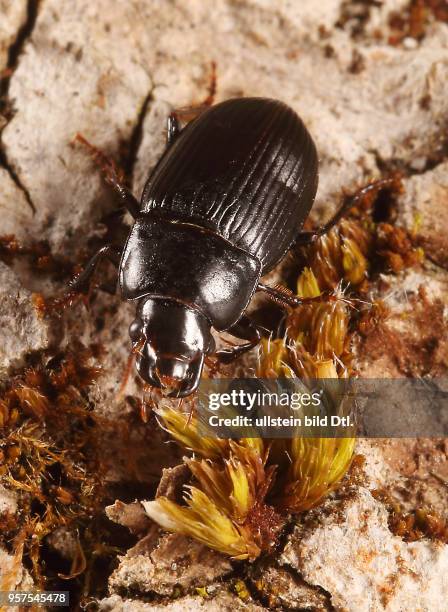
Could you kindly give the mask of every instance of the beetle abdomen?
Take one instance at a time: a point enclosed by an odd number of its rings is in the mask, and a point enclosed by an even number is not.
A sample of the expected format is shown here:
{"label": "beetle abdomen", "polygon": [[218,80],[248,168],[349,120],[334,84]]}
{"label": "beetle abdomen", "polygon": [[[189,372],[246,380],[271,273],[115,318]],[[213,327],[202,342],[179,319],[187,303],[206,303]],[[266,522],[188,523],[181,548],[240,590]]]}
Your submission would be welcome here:
{"label": "beetle abdomen", "polygon": [[294,111],[279,101],[262,98],[243,98],[229,100],[210,108],[184,128],[177,139],[161,158],[145,187],[142,200],[143,212],[156,211],[165,216],[208,227],[236,246],[248,252],[261,261],[264,272],[270,269],[284,256],[299,232],[312,206],[317,188],[317,153],[313,142],[305,126]]}

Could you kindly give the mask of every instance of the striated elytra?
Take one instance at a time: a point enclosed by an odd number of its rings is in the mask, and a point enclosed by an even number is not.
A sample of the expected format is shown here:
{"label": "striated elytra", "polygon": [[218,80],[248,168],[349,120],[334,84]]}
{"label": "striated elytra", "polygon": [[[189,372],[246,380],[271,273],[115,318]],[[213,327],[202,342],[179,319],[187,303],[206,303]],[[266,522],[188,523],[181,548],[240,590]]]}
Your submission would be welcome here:
{"label": "striated elytra", "polygon": [[[174,112],[169,118],[167,148],[148,179],[140,203],[122,186],[111,168],[106,168],[107,179],[117,190],[134,220],[124,249],[108,244],[95,255],[72,286],[78,288],[85,284],[101,258],[106,256],[119,265],[119,282],[123,298],[137,302],[136,317],[128,330],[137,355],[136,364],[140,376],[151,385],[163,388],[170,396],[181,397],[191,394],[199,383],[205,356],[213,353],[226,363],[256,345],[260,338],[259,331],[244,313],[255,291],[262,290],[275,295],[276,290],[259,283],[260,277],[274,267],[295,243],[306,244],[328,230],[340,217],[340,212],[323,228],[315,232],[303,232],[302,227],[313,205],[318,181],[318,162],[316,149],[310,134],[297,114],[283,102],[264,98],[240,98],[226,101],[209,108],[181,130]],[[211,327],[218,331],[226,331],[247,342],[234,347],[216,351]]]}

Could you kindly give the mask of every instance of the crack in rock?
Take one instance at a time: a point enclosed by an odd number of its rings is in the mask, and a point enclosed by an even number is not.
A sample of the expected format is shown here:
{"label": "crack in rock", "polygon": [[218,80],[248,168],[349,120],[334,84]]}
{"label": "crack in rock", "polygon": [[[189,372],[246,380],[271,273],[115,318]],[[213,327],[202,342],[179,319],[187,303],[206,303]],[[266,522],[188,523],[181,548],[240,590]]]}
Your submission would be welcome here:
{"label": "crack in rock", "polygon": [[[4,118],[5,124],[0,126],[0,133],[12,117],[11,102],[8,95],[10,83],[13,76],[14,72],[18,65],[21,54],[27,41],[31,38],[37,19],[40,0],[28,0],[26,7],[26,15],[25,19],[18,30],[15,39],[9,47],[7,54],[6,66],[3,72],[3,76],[0,80],[0,115]],[[10,177],[17,187],[23,192],[26,202],[35,213],[35,207],[31,199],[30,194],[9,162],[1,140],[0,141],[0,164],[8,173]]]}

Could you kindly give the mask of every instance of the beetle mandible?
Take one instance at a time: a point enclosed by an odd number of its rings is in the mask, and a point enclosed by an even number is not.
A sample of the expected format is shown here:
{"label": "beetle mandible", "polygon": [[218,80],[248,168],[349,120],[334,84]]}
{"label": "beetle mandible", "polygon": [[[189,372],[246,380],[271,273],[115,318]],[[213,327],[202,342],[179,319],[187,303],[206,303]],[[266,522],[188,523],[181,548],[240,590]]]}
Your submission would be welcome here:
{"label": "beetle mandible", "polygon": [[[314,202],[318,180],[318,159],[315,145],[303,122],[289,106],[277,100],[265,98],[238,98],[225,101],[209,108],[181,129],[175,112],[168,118],[167,148],[147,179],[140,204],[121,182],[114,164],[102,156],[106,179],[117,191],[134,220],[124,249],[109,244],[99,250],[71,285],[76,290],[85,286],[99,261],[106,256],[118,266],[122,297],[137,303],[136,317],[128,329],[132,343],[139,348],[136,363],[138,374],[150,385],[164,389],[170,396],[183,397],[192,393],[199,384],[205,356],[213,353],[222,361],[228,362],[258,344],[260,332],[244,313],[255,291],[264,291],[293,306],[302,303],[299,298],[288,296],[260,283],[260,277],[277,265],[294,244],[307,244],[331,229],[344,213],[344,205],[329,222],[315,232],[303,232],[302,228]],[[211,327],[218,331],[225,331],[247,342],[234,347],[216,351]],[[369,186],[355,196],[364,195]]]}

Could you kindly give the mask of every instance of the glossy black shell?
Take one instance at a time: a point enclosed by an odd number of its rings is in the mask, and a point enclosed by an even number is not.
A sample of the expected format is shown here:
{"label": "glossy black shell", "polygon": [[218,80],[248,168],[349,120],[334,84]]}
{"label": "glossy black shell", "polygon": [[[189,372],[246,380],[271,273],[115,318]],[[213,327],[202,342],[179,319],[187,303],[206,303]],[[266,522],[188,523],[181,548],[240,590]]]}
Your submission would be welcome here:
{"label": "glossy black shell", "polygon": [[310,211],[316,194],[318,160],[314,144],[305,126],[295,112],[280,101],[263,98],[240,98],[226,101],[210,108],[186,126],[158,162],[145,187],[142,198],[142,213],[155,213],[165,218],[191,223],[211,229],[237,247],[249,253],[260,261],[263,274],[274,267],[291,247]]}

